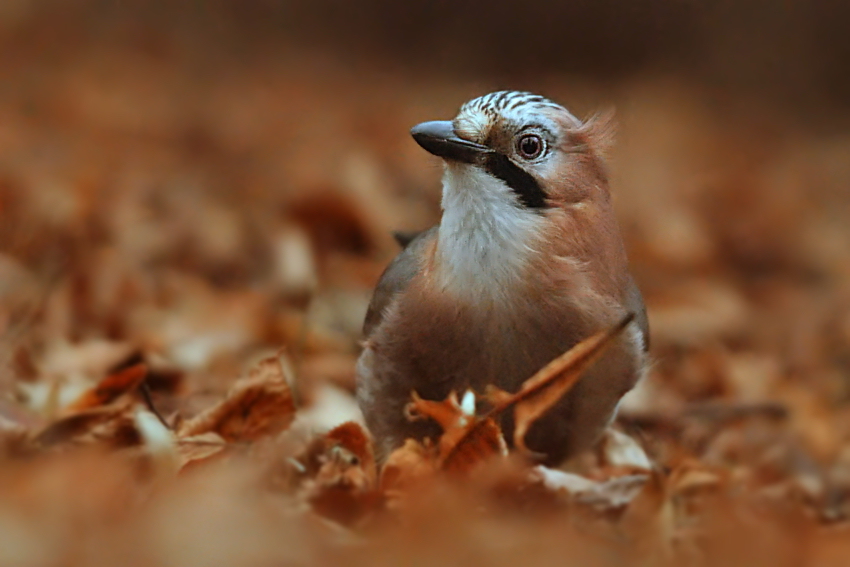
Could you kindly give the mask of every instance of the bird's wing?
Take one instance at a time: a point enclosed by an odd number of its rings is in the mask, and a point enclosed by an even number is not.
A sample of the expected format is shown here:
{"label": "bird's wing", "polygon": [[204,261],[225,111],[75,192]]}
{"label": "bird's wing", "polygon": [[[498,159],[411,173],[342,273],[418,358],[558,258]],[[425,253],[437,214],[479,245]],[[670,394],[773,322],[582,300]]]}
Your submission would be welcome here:
{"label": "bird's wing", "polygon": [[410,281],[418,272],[420,268],[420,258],[429,243],[437,236],[437,226],[431,228],[415,234],[407,233],[395,235],[398,242],[403,246],[403,250],[392,260],[383,273],[376,287],[372,298],[367,310],[363,328],[363,334],[367,339],[373,330],[380,324],[384,317],[385,312],[396,295],[404,290]]}
{"label": "bird's wing", "polygon": [[643,337],[644,351],[648,352],[650,347],[648,319],[646,309],[642,295],[634,280],[630,276],[626,296],[626,307],[628,311],[635,313],[635,322],[641,330]]}

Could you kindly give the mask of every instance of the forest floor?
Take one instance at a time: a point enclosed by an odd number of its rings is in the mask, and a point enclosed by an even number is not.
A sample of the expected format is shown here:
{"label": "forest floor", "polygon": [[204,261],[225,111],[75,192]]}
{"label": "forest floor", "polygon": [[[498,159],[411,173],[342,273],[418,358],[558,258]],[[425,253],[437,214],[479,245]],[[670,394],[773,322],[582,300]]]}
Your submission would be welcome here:
{"label": "forest floor", "polygon": [[[378,469],[352,395],[360,328],[372,287],[397,248],[390,231],[423,229],[439,219],[439,162],[410,141],[408,129],[422,120],[449,118],[461,103],[494,85],[345,66],[322,54],[217,58],[180,45],[135,38],[131,30],[63,50],[45,48],[54,38],[6,40],[0,107],[0,565],[516,565],[846,565],[850,554],[850,196],[850,137],[818,137],[782,124],[768,111],[744,106],[730,116],[712,109],[706,94],[658,77],[631,81],[608,93],[621,119],[619,143],[612,159],[615,202],[634,271],[649,306],[653,364],[650,374],[624,401],[616,427],[604,446],[558,471],[536,466],[518,453],[503,454],[498,427],[467,415],[452,401],[419,412],[439,418],[448,433],[428,446],[411,444]],[[584,117],[596,109],[594,88],[563,78],[549,78],[539,86]]]}

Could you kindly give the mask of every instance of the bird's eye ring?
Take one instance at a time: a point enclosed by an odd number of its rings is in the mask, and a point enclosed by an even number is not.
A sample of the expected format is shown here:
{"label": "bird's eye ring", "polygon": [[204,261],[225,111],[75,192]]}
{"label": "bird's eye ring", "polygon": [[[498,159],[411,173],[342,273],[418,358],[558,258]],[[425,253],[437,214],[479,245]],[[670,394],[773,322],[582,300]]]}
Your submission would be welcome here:
{"label": "bird's eye ring", "polygon": [[541,156],[545,148],[545,144],[542,138],[536,134],[525,134],[518,139],[517,148],[519,155],[525,159],[532,160]]}

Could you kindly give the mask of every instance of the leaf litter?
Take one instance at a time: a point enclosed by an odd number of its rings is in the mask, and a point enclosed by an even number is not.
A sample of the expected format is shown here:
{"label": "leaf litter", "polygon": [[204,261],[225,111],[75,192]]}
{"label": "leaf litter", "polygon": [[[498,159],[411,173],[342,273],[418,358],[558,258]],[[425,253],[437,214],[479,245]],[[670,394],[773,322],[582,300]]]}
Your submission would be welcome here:
{"label": "leaf litter", "polygon": [[[799,133],[780,115],[781,135],[748,114],[713,113],[713,94],[649,80],[624,89],[624,143],[618,147],[615,199],[636,277],[648,301],[654,363],[647,378],[622,401],[618,419],[596,448],[556,469],[539,465],[523,448],[523,430],[569,389],[607,330],[544,369],[517,392],[457,392],[445,400],[422,400],[411,391],[411,417],[436,420],[444,431],[434,440],[410,440],[378,464],[351,396],[359,330],[372,286],[397,248],[390,233],[426,228],[439,218],[438,174],[406,135],[410,124],[446,115],[482,84],[435,76],[357,75],[328,63],[240,51],[251,64],[226,54],[210,65],[195,65],[213,46],[195,50],[195,28],[172,35],[133,17],[123,34],[82,37],[78,20],[49,18],[53,33],[38,33],[46,15],[34,4],[5,24],[21,28],[2,37],[11,77],[0,101],[0,333],[0,564],[7,565],[375,565],[420,564],[697,565],[846,565],[850,556],[850,415],[847,381],[850,356],[850,230],[846,221],[848,139]],[[547,88],[555,99],[573,100],[576,81],[553,78]],[[521,426],[506,440],[494,417],[507,410]],[[375,84],[388,94],[375,105]]]}

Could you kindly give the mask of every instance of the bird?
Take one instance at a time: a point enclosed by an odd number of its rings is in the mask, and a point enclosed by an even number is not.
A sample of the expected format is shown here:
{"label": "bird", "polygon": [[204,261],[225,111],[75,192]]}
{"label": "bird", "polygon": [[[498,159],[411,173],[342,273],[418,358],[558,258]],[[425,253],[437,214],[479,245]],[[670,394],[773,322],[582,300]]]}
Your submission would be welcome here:
{"label": "bird", "polygon": [[[635,319],[621,336],[562,399],[530,427],[524,443],[547,464],[557,464],[594,446],[614,417],[620,400],[647,371],[649,343],[648,322],[642,295],[630,273],[625,248],[612,205],[607,157],[615,128],[613,113],[599,113],[583,122],[549,98],[526,92],[500,90],[463,103],[454,120],[428,121],[413,127],[410,133],[419,146],[444,161],[440,223],[417,234],[398,235],[404,249],[390,262],[376,285],[363,325],[363,348],[356,364],[356,397],[380,461],[409,438],[437,440],[441,431],[435,422],[407,420],[404,410],[414,391],[423,399],[443,400],[452,392],[483,391],[488,384],[514,393],[535,372],[585,338],[612,326],[632,312]],[[512,416],[501,417],[507,440],[513,428]]]}

